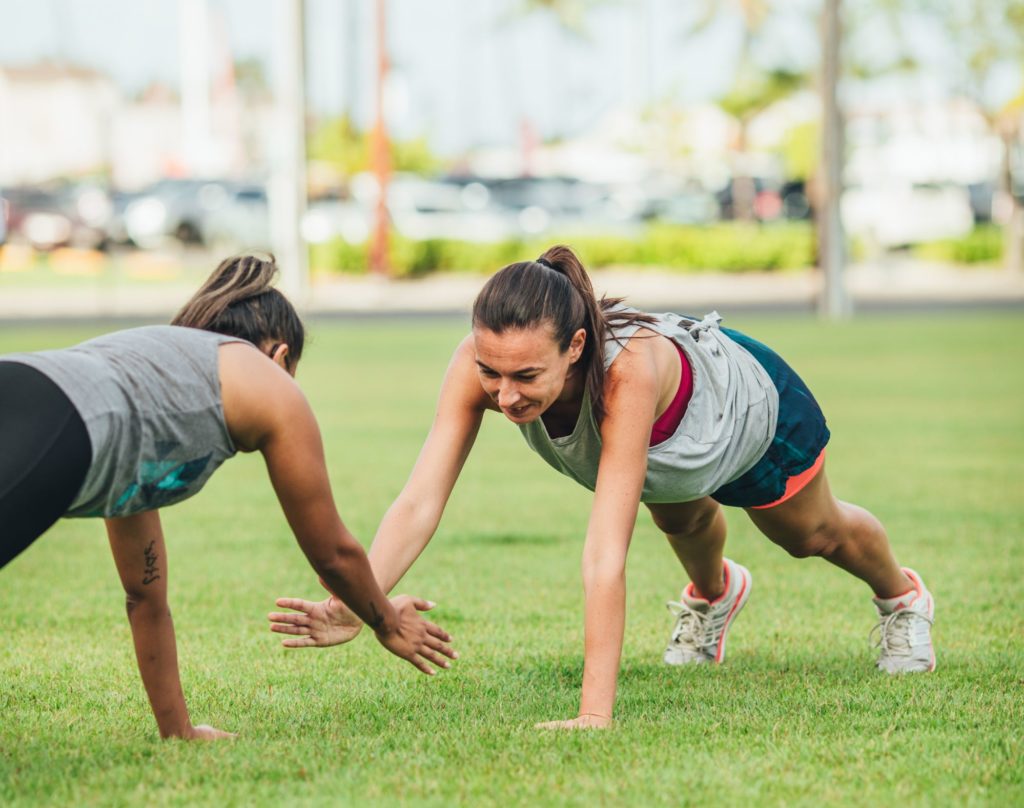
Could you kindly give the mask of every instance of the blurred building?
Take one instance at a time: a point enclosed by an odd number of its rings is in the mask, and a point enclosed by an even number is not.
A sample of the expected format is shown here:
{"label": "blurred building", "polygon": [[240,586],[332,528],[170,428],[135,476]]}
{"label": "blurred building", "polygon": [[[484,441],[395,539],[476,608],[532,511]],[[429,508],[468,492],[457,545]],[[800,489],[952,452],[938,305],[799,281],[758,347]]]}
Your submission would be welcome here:
{"label": "blurred building", "polygon": [[112,161],[111,125],[120,101],[120,91],[110,79],[95,71],[81,67],[45,63],[26,67],[0,67],[0,173],[0,185],[31,184],[62,176],[79,176],[103,171]]}
{"label": "blurred building", "polygon": [[265,173],[273,134],[273,116],[270,98],[242,100],[232,81],[219,78],[210,86],[210,113],[204,137],[202,166],[189,165],[184,144],[185,123],[178,93],[165,85],[153,85],[135,99],[128,99],[111,79],[95,71],[77,66],[46,63],[27,67],[0,67],[0,185],[10,186],[36,184],[57,178],[105,177],[121,188],[136,189],[163,177],[197,175],[219,177],[242,177]]}

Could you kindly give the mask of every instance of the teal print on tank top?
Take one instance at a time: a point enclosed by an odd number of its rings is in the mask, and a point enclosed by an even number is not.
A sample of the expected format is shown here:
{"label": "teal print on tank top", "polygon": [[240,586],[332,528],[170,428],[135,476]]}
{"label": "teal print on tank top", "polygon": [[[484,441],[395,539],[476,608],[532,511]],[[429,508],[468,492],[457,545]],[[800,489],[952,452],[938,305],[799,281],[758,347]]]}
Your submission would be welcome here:
{"label": "teal print on tank top", "polygon": [[138,475],[139,479],[130,484],[117,500],[114,507],[115,513],[121,513],[126,506],[138,497],[138,501],[133,508],[133,512],[140,510],[153,510],[178,501],[186,496],[190,485],[201,477],[212,457],[212,453],[200,458],[182,463],[175,461],[147,461],[142,464]]}

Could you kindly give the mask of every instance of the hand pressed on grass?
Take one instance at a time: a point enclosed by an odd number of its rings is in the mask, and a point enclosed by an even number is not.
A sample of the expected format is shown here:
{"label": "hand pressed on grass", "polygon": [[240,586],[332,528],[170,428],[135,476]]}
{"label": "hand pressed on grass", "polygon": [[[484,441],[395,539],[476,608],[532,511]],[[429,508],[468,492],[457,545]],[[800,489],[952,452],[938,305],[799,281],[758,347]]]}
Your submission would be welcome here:
{"label": "hand pressed on grass", "polygon": [[537,723],[534,728],[539,729],[554,730],[601,729],[610,728],[614,722],[611,717],[595,713],[584,713],[573,719]]}
{"label": "hand pressed on grass", "polygon": [[205,725],[190,726],[186,732],[181,737],[186,740],[233,740],[237,738],[237,734],[224,731],[215,728],[209,725]]}

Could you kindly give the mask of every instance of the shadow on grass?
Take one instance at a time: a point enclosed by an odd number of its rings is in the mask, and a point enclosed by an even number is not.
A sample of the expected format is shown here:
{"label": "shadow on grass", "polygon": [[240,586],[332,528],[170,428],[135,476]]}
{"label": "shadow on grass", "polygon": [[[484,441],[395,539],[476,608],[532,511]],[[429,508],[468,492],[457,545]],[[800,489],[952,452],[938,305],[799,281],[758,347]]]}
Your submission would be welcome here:
{"label": "shadow on grass", "polygon": [[554,545],[560,544],[562,540],[556,536],[548,534],[524,534],[503,532],[499,533],[458,533],[452,536],[450,542],[455,544],[502,546],[522,546]]}

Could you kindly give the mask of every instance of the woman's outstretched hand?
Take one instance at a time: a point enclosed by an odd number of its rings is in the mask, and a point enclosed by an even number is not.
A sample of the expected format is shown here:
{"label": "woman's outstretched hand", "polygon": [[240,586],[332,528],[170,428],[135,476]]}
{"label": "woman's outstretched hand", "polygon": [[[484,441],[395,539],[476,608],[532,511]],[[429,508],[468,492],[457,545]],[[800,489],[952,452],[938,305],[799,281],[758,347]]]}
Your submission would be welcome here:
{"label": "woman's outstretched hand", "polygon": [[293,636],[282,641],[283,646],[292,648],[309,647],[326,647],[349,642],[357,636],[364,623],[338,598],[332,595],[325,600],[317,602],[294,598],[280,598],[276,600],[276,606],[294,611],[288,612],[272,612],[268,614],[272,631]]}
{"label": "woman's outstretched hand", "polygon": [[[326,647],[345,643],[355,638],[363,627],[362,621],[338,598],[333,595],[323,601],[311,601],[295,598],[280,598],[275,602],[278,607],[293,610],[288,612],[272,612],[268,614],[272,631],[290,636],[282,641],[282,645],[292,648],[313,647]],[[411,663],[425,673],[431,674],[435,672],[428,663],[444,668],[451,667],[447,659],[456,659],[459,655],[450,647],[451,636],[440,627],[422,617],[418,612],[432,609],[435,604],[403,594],[390,600],[399,615],[397,627],[387,635],[378,634],[377,638],[388,650]]]}
{"label": "woman's outstretched hand", "polygon": [[555,730],[598,729],[602,729],[610,727],[613,723],[611,717],[592,713],[584,713],[573,719],[539,723],[535,725],[536,729]]}
{"label": "woman's outstretched hand", "polygon": [[388,633],[377,633],[377,639],[382,645],[394,654],[406,660],[428,675],[436,673],[429,663],[442,668],[449,668],[450,664],[444,657],[457,660],[458,654],[450,647],[451,638],[449,634],[437,625],[421,617],[418,612],[426,611],[434,607],[434,603],[406,595],[402,595],[390,599],[398,615],[398,625]]}

